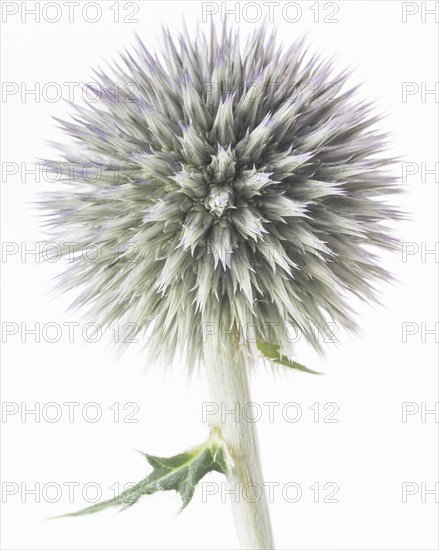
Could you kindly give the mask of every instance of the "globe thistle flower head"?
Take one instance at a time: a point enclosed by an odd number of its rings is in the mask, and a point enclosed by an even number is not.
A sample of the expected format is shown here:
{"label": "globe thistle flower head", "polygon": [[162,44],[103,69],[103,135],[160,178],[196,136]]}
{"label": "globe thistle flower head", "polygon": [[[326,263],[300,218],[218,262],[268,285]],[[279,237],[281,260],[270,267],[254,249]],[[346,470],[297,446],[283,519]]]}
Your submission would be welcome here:
{"label": "globe thistle flower head", "polygon": [[[103,325],[125,318],[148,333],[147,348],[153,360],[170,364],[176,355],[193,367],[199,360],[207,337],[221,339],[221,332],[236,328],[241,334],[251,323],[261,340],[275,343],[291,354],[284,336],[286,323],[294,324],[312,345],[319,346],[311,327],[325,324],[328,318],[350,329],[356,328],[348,298],[352,294],[366,300],[375,300],[374,282],[389,276],[379,263],[376,251],[394,248],[395,242],[382,223],[399,215],[382,198],[398,190],[388,168],[393,160],[385,157],[385,136],[376,130],[372,104],[357,99],[356,90],[346,87],[348,72],[334,76],[332,64],[316,56],[308,56],[302,40],[295,41],[284,53],[276,45],[274,33],[267,38],[264,25],[256,30],[243,49],[238,34],[225,27],[219,37],[212,26],[209,34],[192,37],[185,30],[175,42],[165,30],[162,55],[151,54],[139,38],[135,51],[122,54],[123,68],[114,63],[112,78],[101,70],[95,73],[103,93],[100,102],[78,107],[72,121],[62,121],[63,129],[75,142],[62,150],[65,165],[94,163],[101,175],[94,182],[81,175],[46,196],[42,206],[49,214],[48,224],[62,242],[73,241],[85,246],[98,243],[101,253],[94,263],[79,257],[60,279],[62,289],[83,288],[75,305],[88,304]],[[246,339],[250,352],[255,352],[255,344]],[[114,81],[119,84],[117,98],[114,92]]]}

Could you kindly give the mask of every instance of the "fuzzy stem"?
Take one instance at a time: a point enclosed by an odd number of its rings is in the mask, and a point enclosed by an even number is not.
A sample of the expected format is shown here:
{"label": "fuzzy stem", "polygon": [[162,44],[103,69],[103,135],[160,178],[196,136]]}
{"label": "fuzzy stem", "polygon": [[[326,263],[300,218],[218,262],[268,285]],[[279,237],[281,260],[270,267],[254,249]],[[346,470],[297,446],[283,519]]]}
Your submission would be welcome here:
{"label": "fuzzy stem", "polygon": [[210,428],[219,427],[233,462],[233,466],[227,478],[229,490],[233,491],[237,490],[237,495],[231,494],[234,519],[242,550],[274,550],[274,543],[260,461],[255,424],[242,418],[243,406],[251,401],[247,377],[248,361],[241,349],[231,354],[225,348],[221,351],[211,348],[206,355],[206,369],[211,399],[217,406],[218,411],[210,417]]}

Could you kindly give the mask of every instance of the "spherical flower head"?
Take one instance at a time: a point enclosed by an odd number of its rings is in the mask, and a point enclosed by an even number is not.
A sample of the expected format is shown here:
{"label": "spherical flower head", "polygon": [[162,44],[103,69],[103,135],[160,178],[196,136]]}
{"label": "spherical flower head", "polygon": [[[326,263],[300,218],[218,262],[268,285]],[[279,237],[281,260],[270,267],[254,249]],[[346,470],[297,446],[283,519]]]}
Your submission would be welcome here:
{"label": "spherical flower head", "polygon": [[181,33],[177,45],[165,30],[162,55],[152,55],[140,40],[135,52],[123,54],[124,67],[114,66],[114,79],[101,71],[96,72],[102,94],[99,101],[78,109],[73,121],[63,121],[64,130],[74,138],[74,145],[63,148],[65,165],[95,165],[100,176],[90,180],[85,169],[46,197],[42,204],[49,213],[49,224],[62,242],[77,242],[84,248],[96,244],[101,252],[94,263],[80,257],[66,271],[60,283],[64,289],[83,287],[76,303],[90,305],[100,323],[109,324],[124,318],[148,333],[147,348],[153,360],[170,364],[179,351],[178,359],[194,366],[199,360],[207,338],[224,339],[229,331],[237,331],[252,354],[256,337],[288,348],[285,326],[294,326],[314,345],[319,346],[312,328],[333,321],[351,329],[355,327],[348,299],[350,293],[366,300],[375,300],[374,281],[388,276],[377,260],[376,251],[395,247],[395,242],[382,223],[399,215],[382,197],[398,190],[388,168],[393,161],[385,156],[384,136],[375,129],[376,117],[371,114],[371,104],[357,99],[355,90],[346,88],[347,72],[334,76],[331,64],[307,53],[302,40],[294,42],[285,53],[276,47],[274,33],[267,38],[265,27],[259,27],[242,50],[238,35],[224,27],[219,38],[213,26],[208,36]]}

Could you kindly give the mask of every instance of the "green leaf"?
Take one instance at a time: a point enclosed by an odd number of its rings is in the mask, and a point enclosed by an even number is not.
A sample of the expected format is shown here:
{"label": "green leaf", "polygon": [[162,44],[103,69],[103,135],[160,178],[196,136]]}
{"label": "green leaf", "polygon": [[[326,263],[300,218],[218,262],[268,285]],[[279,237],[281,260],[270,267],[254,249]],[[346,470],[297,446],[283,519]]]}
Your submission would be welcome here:
{"label": "green leaf", "polygon": [[134,486],[127,489],[115,498],[95,504],[82,510],[56,517],[63,517],[78,516],[95,513],[117,505],[123,510],[128,508],[137,502],[140,497],[161,491],[174,490],[180,494],[182,501],[180,511],[184,509],[190,501],[194,493],[197,484],[208,472],[215,471],[226,474],[229,469],[224,441],[221,438],[220,429],[214,429],[208,439],[201,445],[171,457],[158,457],[142,453],[154,469],[148,476]]}
{"label": "green leaf", "polygon": [[258,349],[264,358],[268,359],[272,362],[294,369],[312,374],[320,375],[324,374],[310,369],[296,362],[289,360],[285,355],[281,355],[279,351],[280,347],[278,344],[270,343],[259,340],[257,340],[256,343]]}

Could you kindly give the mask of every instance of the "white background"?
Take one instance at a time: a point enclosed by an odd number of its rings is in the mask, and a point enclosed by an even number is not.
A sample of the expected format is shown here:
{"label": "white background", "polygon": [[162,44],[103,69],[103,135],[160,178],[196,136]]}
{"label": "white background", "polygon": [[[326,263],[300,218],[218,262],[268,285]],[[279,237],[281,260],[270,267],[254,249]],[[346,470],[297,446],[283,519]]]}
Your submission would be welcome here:
{"label": "white background", "polygon": [[[383,306],[358,306],[358,318],[364,334],[356,337],[339,333],[339,344],[328,344],[322,359],[303,341],[297,343],[297,360],[328,375],[319,378],[294,372],[275,377],[261,365],[252,375],[252,396],[263,412],[258,428],[265,480],[283,485],[292,481],[301,485],[303,495],[296,504],[285,500],[279,487],[270,508],[278,549],[433,549],[438,547],[437,497],[429,494],[422,503],[421,491],[402,502],[402,483],[412,482],[431,490],[438,479],[437,425],[431,413],[423,423],[419,413],[402,422],[402,402],[425,403],[430,410],[438,400],[437,361],[437,337],[428,334],[422,343],[421,323],[431,330],[437,320],[437,256],[416,253],[403,260],[400,253],[384,259],[399,281],[396,285],[383,285]],[[188,382],[184,368],[163,374],[144,362],[140,344],[130,344],[120,357],[110,344],[111,334],[92,344],[80,335],[70,344],[66,328],[59,343],[52,343],[29,336],[23,344],[20,333],[9,337],[3,346],[2,399],[30,408],[55,401],[64,411],[58,423],[27,416],[23,423],[19,414],[2,417],[2,482],[30,488],[40,483],[39,502],[30,494],[2,495],[2,549],[121,549],[238,548],[229,501],[222,503],[219,492],[203,503],[201,486],[186,510],[177,516],[180,500],[174,492],[146,497],[128,511],[120,514],[111,511],[87,517],[45,521],[48,517],[76,510],[89,504],[80,493],[88,481],[102,486],[102,499],[113,496],[110,486],[141,480],[150,468],[134,449],[167,456],[203,441],[208,431],[201,415],[202,403],[209,400],[205,376],[197,374]],[[309,2],[301,2],[302,15],[295,24],[282,19],[280,7],[274,12],[279,38],[286,46],[297,36],[307,33],[312,49],[337,58],[339,68],[356,67],[352,82],[363,82],[363,97],[376,98],[380,109],[389,114],[383,125],[394,133],[394,151],[408,162],[423,163],[430,169],[437,160],[437,103],[432,95],[415,94],[402,101],[402,82],[424,83],[431,89],[437,79],[437,31],[432,14],[423,23],[420,10],[402,23],[402,2],[338,2],[337,23],[314,22]],[[36,84],[92,81],[90,67],[101,66],[133,43],[136,30],[150,50],[155,48],[162,22],[175,34],[185,18],[189,28],[207,30],[209,24],[203,24],[201,2],[163,2],[137,2],[139,23],[114,23],[111,2],[101,2],[103,17],[96,23],[86,22],[79,12],[70,24],[66,7],[59,23],[21,21],[21,12],[2,23],[2,80],[31,88]],[[66,312],[75,295],[53,296],[53,277],[63,269],[63,264],[37,263],[31,254],[22,261],[19,254],[3,258],[2,322],[48,323],[91,322],[82,312]],[[40,157],[56,157],[56,149],[46,142],[65,140],[50,116],[65,117],[69,105],[18,94],[2,98],[2,162],[33,163]],[[2,242],[31,243],[47,239],[30,204],[48,184],[18,175],[2,179]],[[409,213],[411,220],[397,225],[400,240],[433,249],[437,243],[438,176],[418,174],[407,178],[405,196],[397,198],[397,204]],[[310,405],[336,402],[338,423],[314,422]],[[137,423],[114,422],[113,403],[138,403]],[[337,503],[328,503],[314,501],[310,485],[338,483]],[[103,416],[97,423],[86,422],[81,413],[85,403],[98,402]],[[302,419],[292,424],[280,412],[291,401],[301,405]],[[47,502],[42,492],[48,482],[64,488],[57,503]],[[244,39],[254,27],[254,12],[250,11],[237,24]],[[402,341],[402,325],[408,322],[418,323],[419,332]],[[274,423],[270,423],[264,402],[279,402]],[[81,403],[70,424],[64,402]],[[66,481],[80,483],[70,503]],[[223,482],[220,474],[210,474],[206,481]],[[220,25],[220,12],[213,19]]]}

